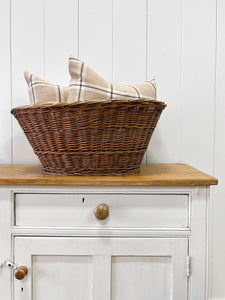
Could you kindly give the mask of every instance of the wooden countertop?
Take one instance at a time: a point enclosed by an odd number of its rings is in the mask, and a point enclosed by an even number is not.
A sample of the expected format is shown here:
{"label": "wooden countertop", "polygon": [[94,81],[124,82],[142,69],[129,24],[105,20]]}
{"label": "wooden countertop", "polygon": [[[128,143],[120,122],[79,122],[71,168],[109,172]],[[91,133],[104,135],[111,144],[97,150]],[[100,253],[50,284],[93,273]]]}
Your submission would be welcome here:
{"label": "wooden countertop", "polygon": [[186,164],[147,164],[141,166],[140,173],[135,175],[111,176],[76,176],[54,175],[46,175],[42,174],[42,165],[0,165],[0,185],[48,185],[71,186],[198,186],[215,185],[218,183],[217,179],[202,172]]}

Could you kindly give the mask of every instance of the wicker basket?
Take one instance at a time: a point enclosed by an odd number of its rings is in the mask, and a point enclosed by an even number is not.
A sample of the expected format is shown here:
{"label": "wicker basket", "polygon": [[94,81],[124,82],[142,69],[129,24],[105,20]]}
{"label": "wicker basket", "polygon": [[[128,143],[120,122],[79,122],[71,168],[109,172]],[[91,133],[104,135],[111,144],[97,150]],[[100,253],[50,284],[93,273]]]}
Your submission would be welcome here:
{"label": "wicker basket", "polygon": [[48,174],[87,175],[107,175],[134,174],[139,172],[139,168],[153,132],[162,111],[166,105],[162,102],[142,99],[144,100],[119,100],[91,101],[71,103],[43,104],[23,106],[14,108],[11,112],[18,121],[30,143],[35,153],[39,158],[43,166],[43,173]]}

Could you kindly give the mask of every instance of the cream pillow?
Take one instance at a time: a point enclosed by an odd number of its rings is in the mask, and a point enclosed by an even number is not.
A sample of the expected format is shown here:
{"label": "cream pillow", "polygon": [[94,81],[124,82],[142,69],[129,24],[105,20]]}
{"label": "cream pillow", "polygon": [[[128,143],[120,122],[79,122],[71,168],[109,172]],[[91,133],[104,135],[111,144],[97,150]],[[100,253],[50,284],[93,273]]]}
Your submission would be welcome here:
{"label": "cream pillow", "polygon": [[28,85],[30,101],[31,104],[37,104],[49,102],[54,103],[63,102],[67,102],[68,94],[69,89],[67,87],[63,87],[59,85],[55,85],[48,82],[28,72],[24,72],[24,76]]}
{"label": "cream pillow", "polygon": [[155,79],[148,80],[142,83],[118,87],[115,87],[110,83],[105,80],[83,62],[78,59],[71,56],[69,59],[69,72],[71,76],[70,85],[69,84],[68,102],[80,101],[85,100],[117,99],[121,99],[138,98],[136,99],[145,98],[156,99],[156,84]]}

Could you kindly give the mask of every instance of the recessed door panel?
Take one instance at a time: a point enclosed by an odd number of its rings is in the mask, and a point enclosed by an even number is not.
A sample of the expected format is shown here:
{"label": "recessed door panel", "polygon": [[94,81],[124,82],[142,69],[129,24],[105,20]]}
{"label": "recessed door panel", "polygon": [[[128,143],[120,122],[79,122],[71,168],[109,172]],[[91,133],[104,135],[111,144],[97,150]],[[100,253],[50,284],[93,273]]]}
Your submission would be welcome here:
{"label": "recessed door panel", "polygon": [[123,299],[135,300],[139,299],[144,300],[156,300],[160,299],[165,300],[170,300],[172,296],[171,284],[172,280],[172,264],[171,257],[167,256],[163,257],[157,256],[131,256],[127,257],[121,256],[116,257],[112,257],[112,300],[125,300]]}
{"label": "recessed door panel", "polygon": [[92,262],[90,256],[48,256],[50,255],[44,256],[34,255],[36,256],[32,256],[32,274],[33,300],[48,300],[52,299],[57,300],[67,299],[86,300],[90,299],[91,291],[91,268]]}

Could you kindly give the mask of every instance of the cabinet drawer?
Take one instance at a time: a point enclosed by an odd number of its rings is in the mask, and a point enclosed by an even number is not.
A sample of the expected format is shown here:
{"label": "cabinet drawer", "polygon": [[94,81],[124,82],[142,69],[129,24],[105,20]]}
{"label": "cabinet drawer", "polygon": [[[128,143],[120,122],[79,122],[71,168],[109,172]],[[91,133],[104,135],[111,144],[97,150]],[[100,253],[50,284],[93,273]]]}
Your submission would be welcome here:
{"label": "cabinet drawer", "polygon": [[[185,228],[189,226],[189,194],[95,194],[37,194],[33,193],[25,194],[19,193],[15,195],[14,207],[15,215],[15,226],[38,227],[91,227],[136,228]],[[94,211],[97,205],[104,203],[109,206],[109,216],[104,220],[99,220],[95,218]]]}

